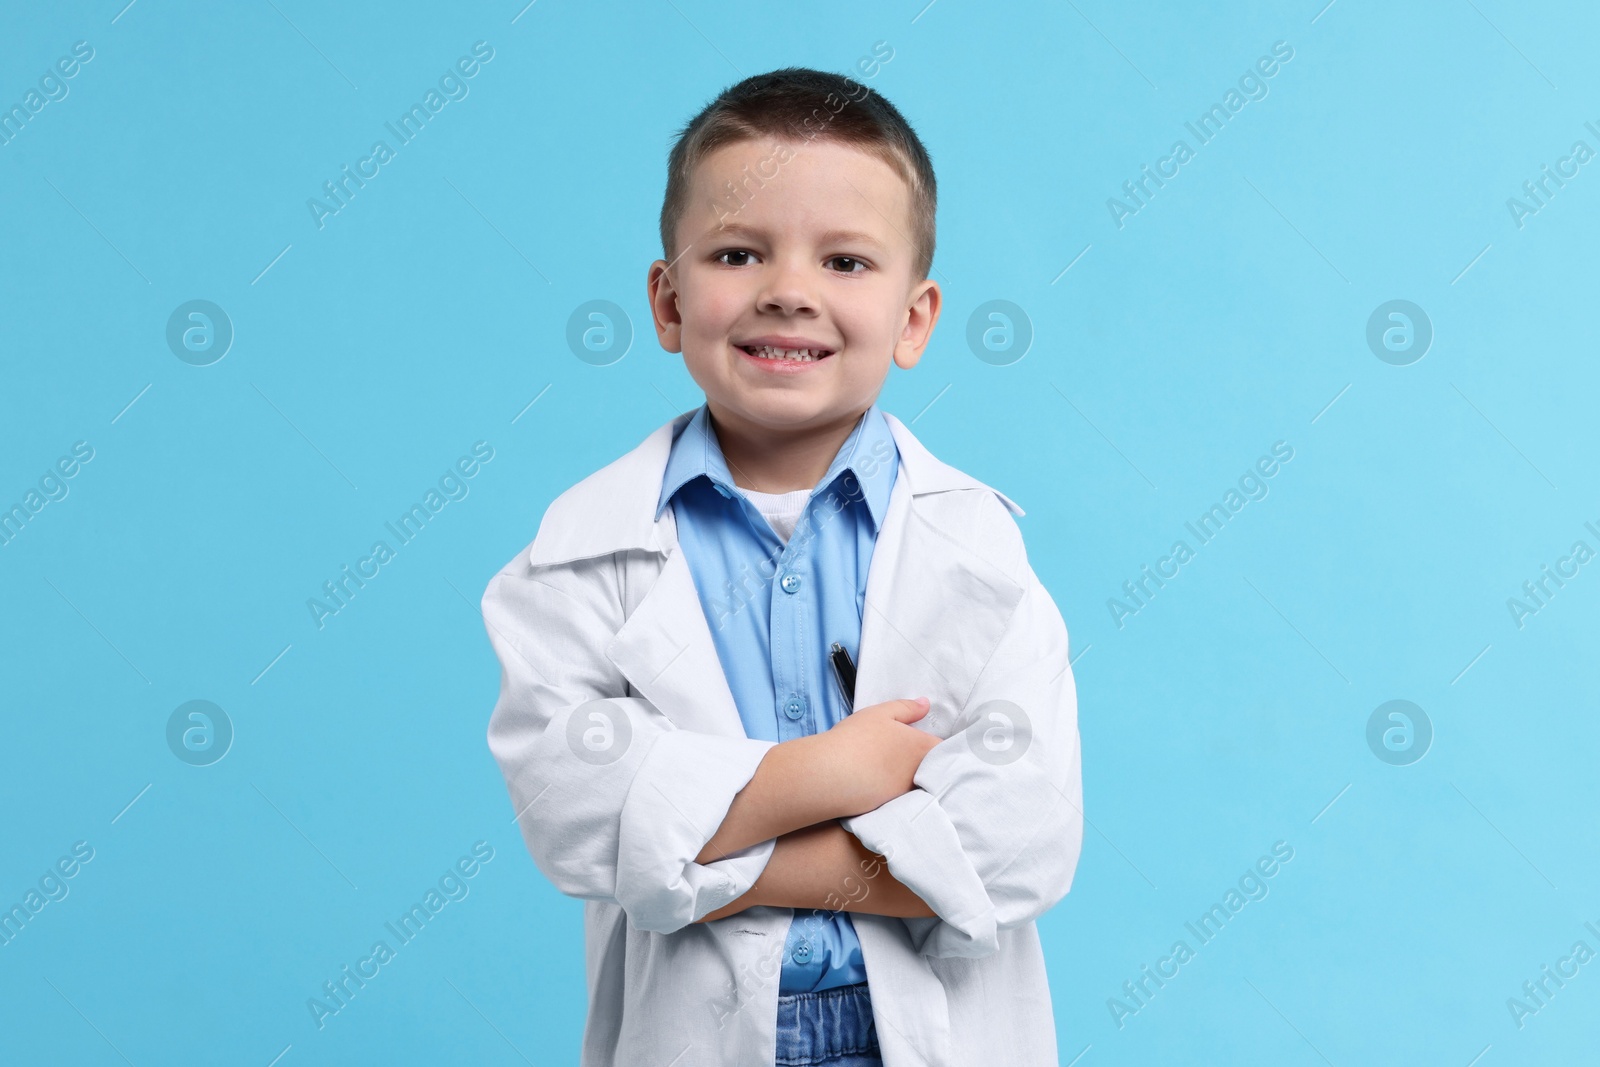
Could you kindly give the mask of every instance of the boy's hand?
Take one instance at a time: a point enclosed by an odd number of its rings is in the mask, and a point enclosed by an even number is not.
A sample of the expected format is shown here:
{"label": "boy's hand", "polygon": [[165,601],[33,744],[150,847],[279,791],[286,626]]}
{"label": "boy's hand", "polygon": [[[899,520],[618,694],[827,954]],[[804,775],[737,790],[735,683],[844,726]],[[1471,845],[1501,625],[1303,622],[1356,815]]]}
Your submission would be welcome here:
{"label": "boy's hand", "polygon": [[926,698],[892,700],[853,712],[820,736],[826,745],[826,762],[821,769],[829,780],[841,818],[866,813],[914,788],[913,778],[925,754],[943,739],[909,725],[923,718],[930,708]]}

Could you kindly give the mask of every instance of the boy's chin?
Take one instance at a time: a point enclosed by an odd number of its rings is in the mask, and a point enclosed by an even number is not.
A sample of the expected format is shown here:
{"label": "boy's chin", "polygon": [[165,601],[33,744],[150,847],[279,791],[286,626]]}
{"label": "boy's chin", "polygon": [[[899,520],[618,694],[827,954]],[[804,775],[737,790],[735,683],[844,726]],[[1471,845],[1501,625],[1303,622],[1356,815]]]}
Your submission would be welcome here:
{"label": "boy's chin", "polygon": [[710,401],[714,414],[731,415],[748,425],[776,432],[791,431],[809,426],[824,427],[844,419],[856,419],[872,402],[872,398],[846,399],[833,396],[807,396],[797,389],[784,396],[773,390],[768,396],[744,395],[719,401],[714,398]]}

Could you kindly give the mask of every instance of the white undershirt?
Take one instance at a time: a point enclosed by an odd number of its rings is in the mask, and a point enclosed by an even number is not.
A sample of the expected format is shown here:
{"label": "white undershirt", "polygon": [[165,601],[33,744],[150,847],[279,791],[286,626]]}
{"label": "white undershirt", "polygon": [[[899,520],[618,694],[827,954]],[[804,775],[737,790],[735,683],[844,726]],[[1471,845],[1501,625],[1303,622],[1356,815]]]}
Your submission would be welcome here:
{"label": "white undershirt", "polygon": [[770,524],[782,542],[787,543],[811,495],[811,490],[803,489],[785,493],[774,494],[739,488],[738,491],[745,495]]}

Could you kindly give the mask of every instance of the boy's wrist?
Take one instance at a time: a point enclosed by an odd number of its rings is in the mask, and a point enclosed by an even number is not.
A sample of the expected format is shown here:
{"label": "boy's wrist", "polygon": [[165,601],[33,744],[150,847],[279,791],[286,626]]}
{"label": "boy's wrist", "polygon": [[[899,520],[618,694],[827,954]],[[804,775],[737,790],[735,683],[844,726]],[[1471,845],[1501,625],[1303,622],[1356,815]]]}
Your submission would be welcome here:
{"label": "boy's wrist", "polygon": [[723,907],[715,910],[702,918],[702,922],[725,917],[757,906],[795,907],[795,883],[800,875],[828,866],[820,850],[833,838],[825,832],[825,827],[844,832],[837,820],[830,818],[784,834],[775,839],[773,852],[766,865],[748,890]]}

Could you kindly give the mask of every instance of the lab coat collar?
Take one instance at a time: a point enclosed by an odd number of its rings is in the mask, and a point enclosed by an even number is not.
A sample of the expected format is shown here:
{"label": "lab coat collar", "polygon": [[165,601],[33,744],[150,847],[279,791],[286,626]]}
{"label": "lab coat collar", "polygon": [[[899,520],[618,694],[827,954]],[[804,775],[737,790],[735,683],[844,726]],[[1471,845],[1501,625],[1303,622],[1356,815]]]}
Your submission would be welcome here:
{"label": "lab coat collar", "polygon": [[[701,408],[680,414],[658,428],[631,451],[569,488],[552,502],[528,551],[531,566],[550,565],[635,549],[668,554],[676,542],[676,528],[671,509],[656,511],[674,438]],[[899,452],[898,478],[905,479],[913,496],[975,488],[992,491],[1015,516],[1026,513],[1004,494],[935,458],[897,417],[885,411],[881,414],[889,427]]]}

